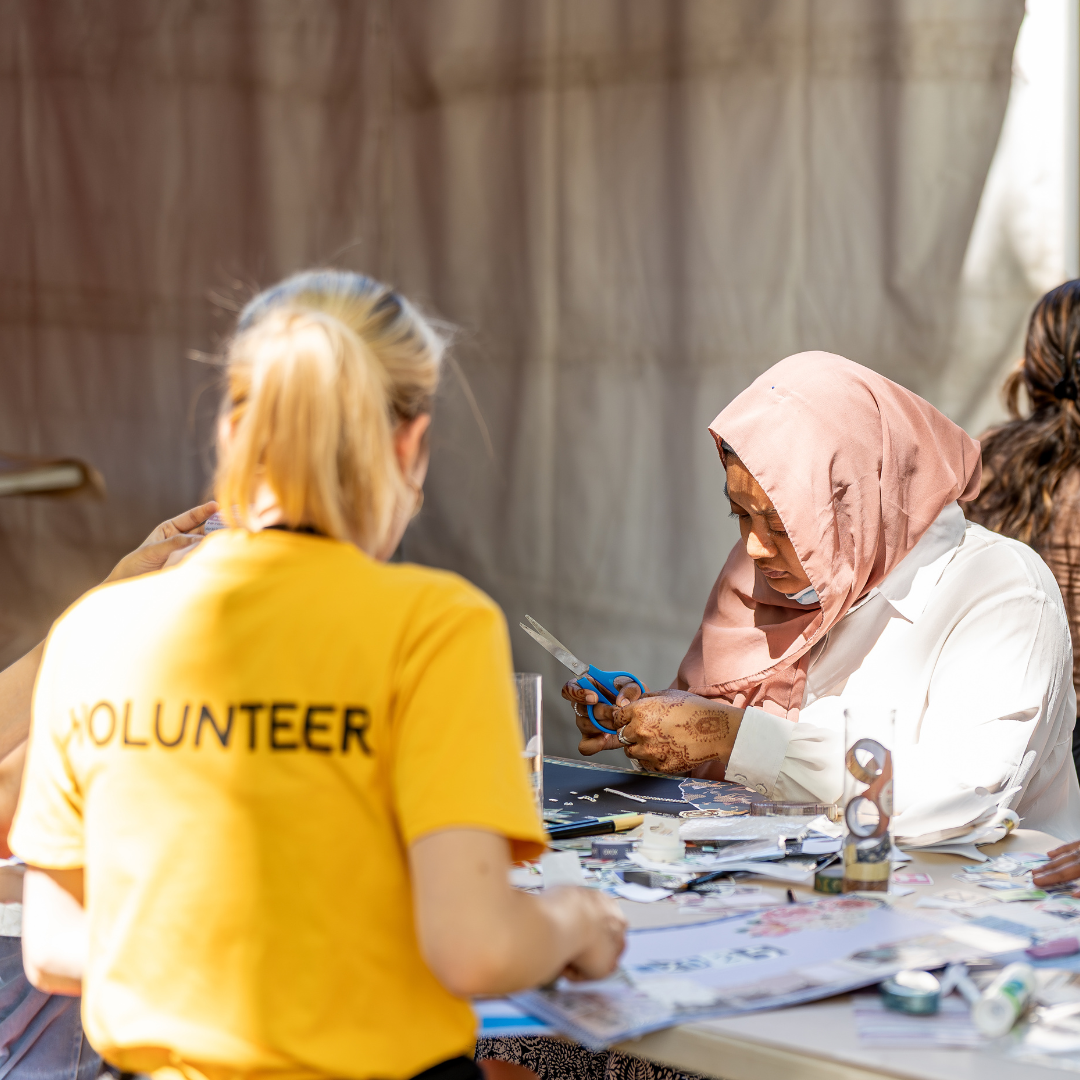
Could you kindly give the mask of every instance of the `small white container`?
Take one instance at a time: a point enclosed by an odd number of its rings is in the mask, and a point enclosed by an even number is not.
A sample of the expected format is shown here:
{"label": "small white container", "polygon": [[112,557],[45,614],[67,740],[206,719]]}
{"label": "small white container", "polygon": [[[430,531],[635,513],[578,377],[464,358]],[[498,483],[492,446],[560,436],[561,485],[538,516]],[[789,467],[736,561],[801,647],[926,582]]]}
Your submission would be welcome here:
{"label": "small white container", "polygon": [[643,823],[639,853],[645,859],[658,862],[677,862],[684,858],[686,845],[679,837],[679,820],[655,814],[645,814]]}
{"label": "small white container", "polygon": [[981,997],[972,1007],[972,1019],[977,1029],[986,1037],[999,1037],[1010,1031],[1030,1001],[1034,988],[1034,976],[1032,966],[1022,963],[1014,963],[1007,966],[984,991]]}

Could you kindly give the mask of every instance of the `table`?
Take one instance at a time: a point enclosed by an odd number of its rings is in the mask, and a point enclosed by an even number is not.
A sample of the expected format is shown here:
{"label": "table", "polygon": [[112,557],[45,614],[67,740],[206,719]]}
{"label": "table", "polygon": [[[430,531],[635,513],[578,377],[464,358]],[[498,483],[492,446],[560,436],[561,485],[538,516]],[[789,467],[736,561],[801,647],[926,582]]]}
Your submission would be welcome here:
{"label": "table", "polygon": [[[1063,1071],[1020,1062],[972,1050],[901,1050],[863,1047],[857,1040],[850,996],[846,995],[816,1003],[773,1011],[683,1025],[617,1044],[614,1049],[682,1070],[732,1080],[870,1080],[884,1076],[936,1080],[1062,1080]],[[929,873],[934,885],[915,886],[916,893],[895,900],[898,907],[912,906],[919,896],[960,887],[951,875],[968,860],[951,855],[912,852],[913,861],[904,868]],[[1062,842],[1046,833],[1020,829],[996,844],[979,849],[992,856],[1013,851],[1046,852]],[[656,905],[623,904],[633,926],[658,925]],[[814,896],[812,888],[797,888]]]}

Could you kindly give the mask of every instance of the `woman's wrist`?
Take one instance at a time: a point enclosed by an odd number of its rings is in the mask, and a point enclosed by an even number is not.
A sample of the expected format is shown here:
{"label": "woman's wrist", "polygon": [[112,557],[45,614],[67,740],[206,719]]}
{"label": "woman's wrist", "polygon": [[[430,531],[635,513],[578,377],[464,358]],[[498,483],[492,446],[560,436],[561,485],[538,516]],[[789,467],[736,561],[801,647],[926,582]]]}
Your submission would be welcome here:
{"label": "woman's wrist", "polygon": [[692,741],[691,745],[692,767],[708,761],[716,762],[726,769],[745,711],[720,701],[709,700],[708,706],[698,705],[690,714],[685,722],[686,737]]}
{"label": "woman's wrist", "polygon": [[721,762],[724,768],[730,756],[743,718],[743,710],[723,702],[682,691],[670,690],[648,695],[615,710],[614,724],[623,730],[623,742],[627,754],[648,769],[668,773],[685,773],[707,761]]}
{"label": "woman's wrist", "polygon": [[587,928],[579,889],[570,887],[545,890],[537,897],[550,924],[552,936],[552,947],[549,960],[553,970],[552,977],[556,977],[565,967],[587,944]]}

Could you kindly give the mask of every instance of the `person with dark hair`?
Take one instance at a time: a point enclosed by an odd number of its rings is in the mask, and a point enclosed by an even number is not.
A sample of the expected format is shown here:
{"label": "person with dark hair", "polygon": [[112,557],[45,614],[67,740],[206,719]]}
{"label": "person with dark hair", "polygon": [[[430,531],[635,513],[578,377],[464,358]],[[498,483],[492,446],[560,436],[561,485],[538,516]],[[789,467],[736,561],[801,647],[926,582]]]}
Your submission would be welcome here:
{"label": "person with dark hair", "polygon": [[[1050,291],[1036,304],[1029,323],[1023,359],[1006,379],[1003,390],[1010,421],[982,435],[983,482],[979,496],[965,508],[969,519],[995,532],[1022,541],[1035,549],[1049,566],[1059,586],[1066,608],[1074,648],[1073,681],[1080,695],[1080,585],[1080,404],[1080,280],[1069,281]],[[1074,727],[1071,753],[1080,773],[1080,740]],[[1027,397],[1026,413],[1021,407],[1021,390]]]}

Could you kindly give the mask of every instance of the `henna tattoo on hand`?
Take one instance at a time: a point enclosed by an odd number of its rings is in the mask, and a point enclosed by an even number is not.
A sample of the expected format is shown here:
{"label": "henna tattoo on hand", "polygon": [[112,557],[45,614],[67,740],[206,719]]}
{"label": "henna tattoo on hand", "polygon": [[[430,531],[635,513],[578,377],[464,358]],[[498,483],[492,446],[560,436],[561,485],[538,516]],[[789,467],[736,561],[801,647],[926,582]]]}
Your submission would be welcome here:
{"label": "henna tattoo on hand", "polygon": [[699,738],[708,738],[723,739],[727,737],[730,727],[728,719],[726,715],[707,710],[701,709],[690,715],[687,721],[688,728]]}
{"label": "henna tattoo on hand", "polygon": [[731,719],[723,703],[708,703],[695,695],[680,691],[667,691],[616,710],[616,725],[628,724],[627,731],[634,744],[624,752],[654,771],[672,773],[687,772],[698,764],[721,757],[732,730]]}

